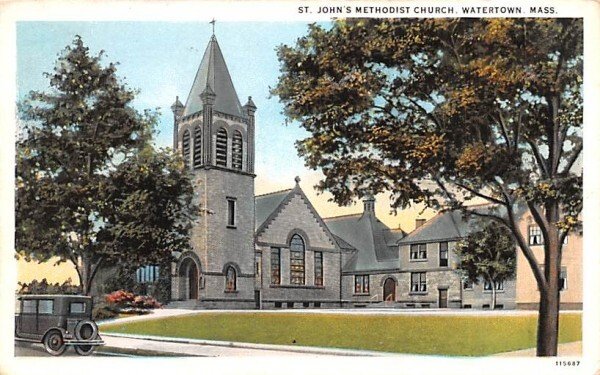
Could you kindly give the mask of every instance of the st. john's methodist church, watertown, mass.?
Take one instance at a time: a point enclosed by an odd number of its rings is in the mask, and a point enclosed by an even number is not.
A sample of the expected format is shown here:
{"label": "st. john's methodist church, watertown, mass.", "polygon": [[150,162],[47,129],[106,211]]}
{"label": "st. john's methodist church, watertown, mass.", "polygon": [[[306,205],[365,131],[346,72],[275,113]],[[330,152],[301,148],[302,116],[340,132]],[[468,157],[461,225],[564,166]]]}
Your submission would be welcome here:
{"label": "st. john's methodist church, watertown, mass.", "polygon": [[[251,98],[241,105],[217,40],[213,34],[208,44],[185,104],[177,99],[171,107],[174,114],[173,147],[182,153],[187,167],[191,170],[198,203],[204,213],[192,228],[191,251],[178,253],[170,271],[171,299],[169,306],[194,309],[316,308],[363,307],[432,308],[489,308],[492,285],[488,283],[471,284],[464,281],[456,270],[457,260],[453,250],[458,241],[477,228],[458,212],[442,212],[428,221],[418,220],[410,233],[388,227],[376,217],[374,197],[364,198],[362,213],[324,218],[315,209],[300,186],[300,180],[290,181],[291,189],[254,196],[255,154],[256,107]],[[572,235],[565,246],[561,276],[561,303],[563,308],[582,308],[582,243],[580,235]],[[516,278],[497,285],[497,308],[536,308],[538,300],[533,276],[524,258],[518,254]],[[530,218],[522,215],[520,226],[529,233],[529,241],[541,259],[543,252],[539,230]],[[138,282],[149,283],[156,281],[156,265],[138,269]]]}

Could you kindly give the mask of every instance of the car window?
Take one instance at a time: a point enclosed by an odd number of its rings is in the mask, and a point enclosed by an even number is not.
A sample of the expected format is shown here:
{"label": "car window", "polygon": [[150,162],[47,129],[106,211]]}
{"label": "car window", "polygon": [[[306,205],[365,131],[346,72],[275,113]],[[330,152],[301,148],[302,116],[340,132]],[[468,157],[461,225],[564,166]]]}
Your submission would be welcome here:
{"label": "car window", "polygon": [[53,300],[39,300],[39,304],[38,313],[41,314],[52,314],[53,312]]}
{"label": "car window", "polygon": [[70,313],[74,313],[76,314],[85,312],[85,303],[83,302],[71,302],[70,305]]}
{"label": "car window", "polygon": [[36,312],[36,300],[24,300],[23,302],[23,306],[22,313],[28,313],[35,314]]}

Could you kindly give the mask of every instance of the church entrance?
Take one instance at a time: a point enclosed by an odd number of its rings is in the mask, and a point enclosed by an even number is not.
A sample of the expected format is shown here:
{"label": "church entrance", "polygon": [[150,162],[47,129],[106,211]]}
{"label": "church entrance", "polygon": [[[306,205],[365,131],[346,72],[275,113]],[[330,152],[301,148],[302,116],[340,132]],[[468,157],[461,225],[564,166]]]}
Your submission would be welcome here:
{"label": "church entrance", "polygon": [[384,284],[384,301],[395,301],[395,293],[396,283],[394,279],[390,278],[387,278]]}
{"label": "church entrance", "polygon": [[196,267],[195,263],[191,263],[191,264],[188,271],[188,279],[189,291],[188,298],[191,299],[198,299],[198,278],[199,280],[197,265]]}
{"label": "church entrance", "polygon": [[199,299],[200,274],[198,265],[195,260],[191,257],[185,257],[181,262],[179,268],[180,291],[179,294],[181,299],[186,299],[195,300]]}

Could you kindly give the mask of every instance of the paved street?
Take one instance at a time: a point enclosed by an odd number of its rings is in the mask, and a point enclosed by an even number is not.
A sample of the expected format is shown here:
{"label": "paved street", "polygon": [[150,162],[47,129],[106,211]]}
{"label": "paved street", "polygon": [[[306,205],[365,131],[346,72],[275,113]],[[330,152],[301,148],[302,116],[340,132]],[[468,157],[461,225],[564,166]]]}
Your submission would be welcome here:
{"label": "paved street", "polygon": [[267,345],[261,346],[252,346],[248,345],[240,346],[234,346],[235,342],[230,346],[225,343],[219,343],[215,342],[215,345],[197,342],[173,342],[111,336],[104,334],[103,337],[108,347],[114,347],[122,349],[136,349],[192,356],[213,357],[236,356],[236,357],[245,356],[306,356],[325,355],[317,351],[304,352],[292,350],[286,350],[278,346],[273,346],[271,350]]}
{"label": "paved street", "polygon": [[[42,344],[33,343],[18,341],[15,344],[15,357],[53,357],[46,352]],[[104,352],[100,352],[96,351],[90,355],[93,356],[117,356],[134,357],[134,355],[130,355],[111,352],[110,351]],[[78,357],[73,348],[68,348],[62,355],[61,357]]]}

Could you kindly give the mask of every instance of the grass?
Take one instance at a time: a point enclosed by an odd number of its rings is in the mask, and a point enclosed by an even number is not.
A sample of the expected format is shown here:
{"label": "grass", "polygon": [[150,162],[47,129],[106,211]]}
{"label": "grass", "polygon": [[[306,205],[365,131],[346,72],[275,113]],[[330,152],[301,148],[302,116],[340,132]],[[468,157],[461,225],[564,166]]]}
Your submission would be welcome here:
{"label": "grass", "polygon": [[[215,312],[126,323],[113,323],[102,326],[100,330],[107,332],[255,343],[344,348],[403,353],[461,356],[482,356],[497,353],[535,347],[537,316],[441,316],[367,315],[276,313],[223,313]],[[559,343],[582,340],[581,314],[563,313],[560,319]]]}

